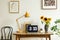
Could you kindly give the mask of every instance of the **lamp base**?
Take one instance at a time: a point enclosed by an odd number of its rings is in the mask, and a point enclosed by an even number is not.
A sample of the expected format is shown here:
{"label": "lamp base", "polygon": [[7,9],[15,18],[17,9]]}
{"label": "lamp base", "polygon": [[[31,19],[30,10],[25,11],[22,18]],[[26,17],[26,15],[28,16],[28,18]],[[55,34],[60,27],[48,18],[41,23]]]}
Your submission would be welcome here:
{"label": "lamp base", "polygon": [[23,33],[23,31],[21,30],[19,30],[15,32],[19,33]]}
{"label": "lamp base", "polygon": [[18,33],[20,33],[20,31],[15,31]]}

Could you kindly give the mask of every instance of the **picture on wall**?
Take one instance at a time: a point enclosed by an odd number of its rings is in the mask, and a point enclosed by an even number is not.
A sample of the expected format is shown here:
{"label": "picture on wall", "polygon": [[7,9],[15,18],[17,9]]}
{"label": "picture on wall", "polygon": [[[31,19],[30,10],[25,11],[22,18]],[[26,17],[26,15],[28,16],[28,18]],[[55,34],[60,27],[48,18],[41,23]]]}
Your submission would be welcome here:
{"label": "picture on wall", "polygon": [[10,1],[9,4],[9,12],[12,13],[19,13],[19,1]]}
{"label": "picture on wall", "polygon": [[41,3],[42,9],[57,9],[57,0],[41,0]]}

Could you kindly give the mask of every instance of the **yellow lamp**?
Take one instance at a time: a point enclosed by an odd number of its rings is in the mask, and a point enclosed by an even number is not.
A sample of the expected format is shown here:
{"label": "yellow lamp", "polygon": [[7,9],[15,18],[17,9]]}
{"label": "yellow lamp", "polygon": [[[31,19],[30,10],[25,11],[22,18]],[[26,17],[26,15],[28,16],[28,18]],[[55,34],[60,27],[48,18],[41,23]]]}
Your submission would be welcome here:
{"label": "yellow lamp", "polygon": [[30,16],[28,12],[26,12],[25,17],[29,17]]}
{"label": "yellow lamp", "polygon": [[24,15],[16,19],[16,20],[18,27],[18,31],[16,32],[21,32],[19,23],[18,22],[19,19],[23,17],[27,17],[26,18],[30,17],[30,15],[27,11]]}

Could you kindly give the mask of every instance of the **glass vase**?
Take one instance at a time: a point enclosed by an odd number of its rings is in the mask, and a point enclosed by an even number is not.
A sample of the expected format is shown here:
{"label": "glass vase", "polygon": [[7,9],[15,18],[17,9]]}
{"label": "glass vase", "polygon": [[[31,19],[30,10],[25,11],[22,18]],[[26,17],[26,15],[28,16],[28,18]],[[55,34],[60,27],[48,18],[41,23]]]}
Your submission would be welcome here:
{"label": "glass vase", "polygon": [[44,30],[45,28],[45,33],[49,32],[48,31],[48,29],[49,25],[47,25],[45,24]]}

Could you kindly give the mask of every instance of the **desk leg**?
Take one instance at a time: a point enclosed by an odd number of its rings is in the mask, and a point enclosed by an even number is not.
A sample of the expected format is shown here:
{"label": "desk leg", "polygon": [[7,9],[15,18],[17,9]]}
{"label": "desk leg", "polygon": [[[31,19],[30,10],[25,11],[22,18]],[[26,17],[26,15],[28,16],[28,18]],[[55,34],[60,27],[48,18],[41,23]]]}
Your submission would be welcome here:
{"label": "desk leg", "polygon": [[20,40],[20,37],[16,35],[16,40]]}
{"label": "desk leg", "polygon": [[51,40],[51,37],[49,35],[49,40]]}
{"label": "desk leg", "polygon": [[47,36],[46,39],[47,40]]}

